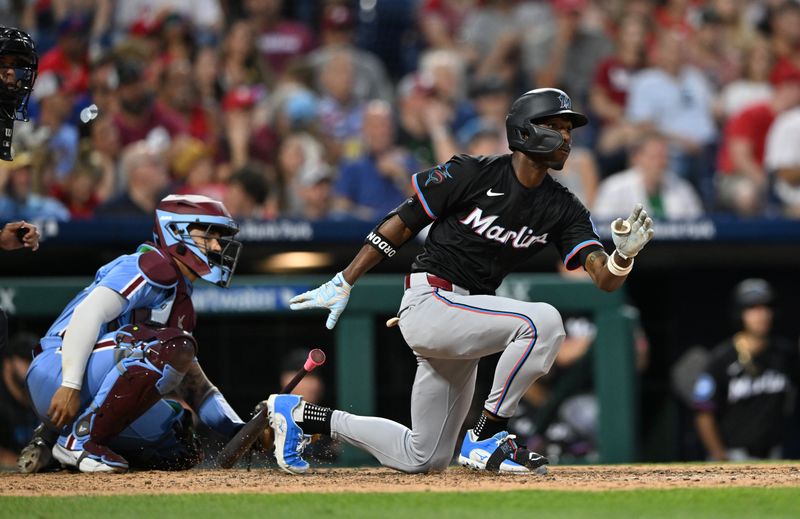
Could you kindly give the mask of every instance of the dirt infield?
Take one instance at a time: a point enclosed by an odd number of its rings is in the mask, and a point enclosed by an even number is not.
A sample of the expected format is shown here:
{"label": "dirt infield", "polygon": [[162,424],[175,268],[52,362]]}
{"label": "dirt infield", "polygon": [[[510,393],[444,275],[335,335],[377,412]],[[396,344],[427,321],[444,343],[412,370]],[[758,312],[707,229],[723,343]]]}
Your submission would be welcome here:
{"label": "dirt infield", "polygon": [[164,472],[143,472],[127,474],[81,474],[66,472],[32,475],[0,473],[0,495],[84,495],[251,492],[256,493],[457,491],[543,489],[560,490],[610,490],[715,487],[800,487],[800,464],[737,464],[715,465],[554,466],[546,476],[517,476],[480,473],[454,466],[444,473],[421,475],[408,475],[381,468],[343,469],[319,469],[301,477],[288,475],[276,470],[194,470],[182,473]]}

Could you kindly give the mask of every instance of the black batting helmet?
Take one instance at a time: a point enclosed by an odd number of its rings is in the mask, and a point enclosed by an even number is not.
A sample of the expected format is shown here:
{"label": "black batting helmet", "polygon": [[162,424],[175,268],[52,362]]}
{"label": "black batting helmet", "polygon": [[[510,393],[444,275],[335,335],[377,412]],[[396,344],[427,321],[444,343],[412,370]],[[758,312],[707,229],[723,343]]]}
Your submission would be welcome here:
{"label": "black batting helmet", "polygon": [[758,278],[751,278],[741,281],[736,287],[734,293],[734,301],[739,310],[746,308],[763,305],[770,306],[773,302],[773,291],[771,286],[766,280]]}
{"label": "black batting helmet", "polygon": [[38,69],[38,57],[33,40],[27,33],[16,28],[0,27],[0,119],[28,121],[27,107],[36,77]]}
{"label": "black batting helmet", "polygon": [[536,123],[550,116],[561,115],[568,117],[575,128],[588,124],[588,117],[572,110],[572,102],[569,96],[561,90],[553,88],[541,88],[528,91],[513,102],[506,118],[507,135],[510,149],[530,153],[549,153],[559,148],[563,143],[563,138],[559,132],[538,126]]}

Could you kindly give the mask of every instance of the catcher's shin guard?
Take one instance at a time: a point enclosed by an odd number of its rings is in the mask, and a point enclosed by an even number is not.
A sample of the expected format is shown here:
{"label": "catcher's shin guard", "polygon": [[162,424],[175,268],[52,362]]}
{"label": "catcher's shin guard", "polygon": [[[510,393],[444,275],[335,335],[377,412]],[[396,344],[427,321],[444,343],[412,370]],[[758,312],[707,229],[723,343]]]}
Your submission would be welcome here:
{"label": "catcher's shin guard", "polygon": [[180,384],[196,353],[196,342],[188,333],[176,328],[145,330],[136,326],[131,354],[116,366],[116,371],[109,374],[91,406],[73,425],[73,433],[53,447],[53,456],[64,465],[75,467],[84,472],[119,472],[129,469],[129,462],[107,446],[108,442]]}
{"label": "catcher's shin guard", "polygon": [[132,356],[122,361],[118,366],[121,372],[103,400],[93,411],[78,421],[75,429],[78,435],[88,429],[91,439],[98,444],[104,444],[127,427],[162,397],[172,391],[180,384],[196,353],[196,343],[192,336],[178,329],[168,328],[160,331],[156,340],[143,348],[142,354]]}

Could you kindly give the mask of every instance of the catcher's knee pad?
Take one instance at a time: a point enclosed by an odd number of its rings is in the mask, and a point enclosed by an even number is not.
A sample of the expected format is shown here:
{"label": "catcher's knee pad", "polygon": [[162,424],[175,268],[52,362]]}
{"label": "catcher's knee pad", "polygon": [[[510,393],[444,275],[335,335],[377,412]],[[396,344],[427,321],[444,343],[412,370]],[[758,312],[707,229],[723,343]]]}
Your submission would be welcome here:
{"label": "catcher's knee pad", "polygon": [[179,371],[186,371],[197,352],[197,343],[193,336],[182,329],[173,327],[157,328],[144,325],[126,325],[118,330],[115,339],[118,345],[129,350],[141,349],[145,353],[147,360],[160,370],[167,364]]}
{"label": "catcher's knee pad", "polygon": [[189,367],[197,352],[197,345],[193,336],[183,330],[176,328],[164,328],[157,331],[156,340],[144,347],[147,360],[159,369],[163,370],[165,366],[170,366],[175,370],[181,372],[185,372]]}
{"label": "catcher's knee pad", "polygon": [[118,330],[116,338],[117,343],[128,351],[127,358],[123,363],[137,359],[141,360],[142,365],[156,370],[162,375],[155,385],[161,395],[165,395],[177,388],[197,353],[197,344],[192,335],[178,328],[154,328],[142,325],[128,325]]}
{"label": "catcher's knee pad", "polygon": [[166,328],[162,334],[163,338],[156,343],[145,347],[145,357],[151,364],[160,370],[162,376],[156,383],[156,387],[161,395],[166,395],[177,388],[191,364],[196,354],[197,348],[195,340],[192,336],[182,330],[175,328]]}

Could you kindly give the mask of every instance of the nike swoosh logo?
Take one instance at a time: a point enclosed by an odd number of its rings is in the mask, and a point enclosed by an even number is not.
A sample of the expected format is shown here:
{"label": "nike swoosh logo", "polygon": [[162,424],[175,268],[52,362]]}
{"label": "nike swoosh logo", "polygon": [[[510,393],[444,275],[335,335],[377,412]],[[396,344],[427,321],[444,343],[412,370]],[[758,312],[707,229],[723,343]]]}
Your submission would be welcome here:
{"label": "nike swoosh logo", "polygon": [[488,191],[487,189],[486,195],[490,197],[502,196],[506,193],[503,193],[493,192],[491,188]]}

